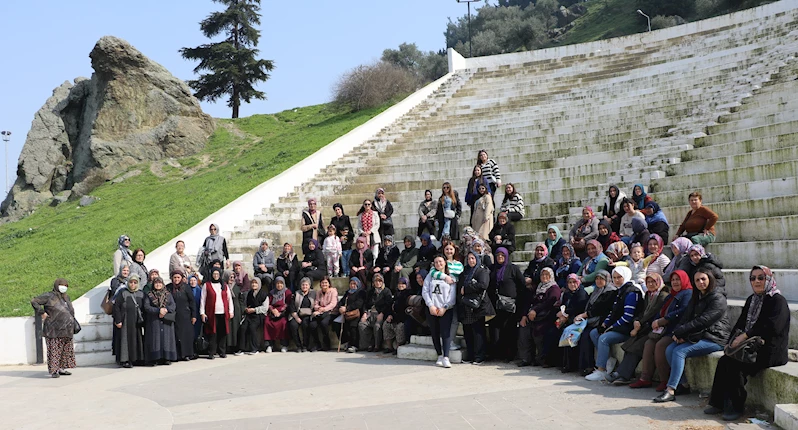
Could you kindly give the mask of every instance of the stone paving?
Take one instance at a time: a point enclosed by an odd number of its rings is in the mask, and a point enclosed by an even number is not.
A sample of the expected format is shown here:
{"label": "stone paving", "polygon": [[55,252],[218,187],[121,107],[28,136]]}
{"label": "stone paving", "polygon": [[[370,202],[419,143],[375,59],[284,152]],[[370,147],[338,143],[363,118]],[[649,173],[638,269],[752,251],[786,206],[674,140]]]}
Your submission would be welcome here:
{"label": "stone paving", "polygon": [[726,425],[702,414],[705,401],[696,395],[680,396],[675,403],[652,405],[653,389],[636,390],[587,381],[573,374],[563,375],[556,369],[520,368],[508,364],[455,365],[450,369],[435,368],[432,364],[372,354],[304,353],[287,352],[195,361],[151,368],[120,369],[112,366],[73,369],[73,375],[54,379],[47,377],[45,366],[0,367],[0,429],[183,429],[382,429],[601,429],[624,428],[666,429],[723,429]]}

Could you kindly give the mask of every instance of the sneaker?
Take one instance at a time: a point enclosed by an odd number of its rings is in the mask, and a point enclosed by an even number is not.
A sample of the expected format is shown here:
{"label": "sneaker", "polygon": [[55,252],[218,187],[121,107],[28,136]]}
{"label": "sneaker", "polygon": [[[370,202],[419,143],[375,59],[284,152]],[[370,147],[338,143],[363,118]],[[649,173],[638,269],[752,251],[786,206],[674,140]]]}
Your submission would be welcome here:
{"label": "sneaker", "polygon": [[443,366],[443,356],[438,356],[437,360],[435,364],[436,366],[441,367]]}
{"label": "sneaker", "polygon": [[243,351],[238,351],[234,353],[234,356],[239,356],[243,355]]}
{"label": "sneaker", "polygon": [[450,348],[450,350],[460,350],[460,345],[456,343],[451,343]]}
{"label": "sneaker", "polygon": [[629,387],[634,389],[641,388],[647,388],[652,386],[652,382],[650,381],[645,380],[641,379],[638,379],[638,380],[630,384]]}
{"label": "sneaker", "polygon": [[282,353],[286,353],[288,350],[288,348],[284,346],[282,348],[281,346],[281,351]]}
{"label": "sneaker", "polygon": [[630,379],[622,378],[624,377],[619,377],[613,381],[612,380],[612,384],[615,386],[619,386],[628,385],[632,382]]}
{"label": "sneaker", "polygon": [[607,382],[612,383],[616,380],[620,379],[620,374],[619,376],[618,372],[613,372],[607,371]]}
{"label": "sneaker", "polygon": [[606,371],[608,374],[612,373],[615,368],[617,364],[617,359],[613,357],[610,357],[607,362],[606,369]]}
{"label": "sneaker", "polygon": [[585,377],[586,380],[591,381],[602,381],[607,379],[607,373],[603,371],[596,369],[590,374]]}
{"label": "sneaker", "polygon": [[273,350],[272,346],[269,346],[267,347],[265,352],[268,353],[272,353],[273,351]]}
{"label": "sneaker", "polygon": [[353,353],[357,352],[357,348],[353,346],[349,346],[346,351],[349,353]]}
{"label": "sneaker", "polygon": [[483,364],[484,362],[484,360],[476,360],[471,363],[473,365],[474,365],[478,366]]}
{"label": "sneaker", "polygon": [[444,357],[443,360],[442,367],[447,368],[452,368],[450,360],[448,357]]}

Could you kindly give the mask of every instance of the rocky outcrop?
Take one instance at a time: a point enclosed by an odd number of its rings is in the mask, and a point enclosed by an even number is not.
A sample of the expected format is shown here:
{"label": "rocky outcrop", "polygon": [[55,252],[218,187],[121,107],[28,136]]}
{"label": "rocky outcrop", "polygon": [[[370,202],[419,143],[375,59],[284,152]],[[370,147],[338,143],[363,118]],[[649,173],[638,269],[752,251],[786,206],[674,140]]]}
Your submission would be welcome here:
{"label": "rocky outcrop", "polygon": [[0,208],[2,215],[11,219],[17,219],[68,190],[71,198],[79,198],[104,182],[113,178],[139,162],[193,154],[202,149],[215,126],[212,118],[204,113],[186,84],[169,73],[165,68],[149,59],[124,40],[107,36],[99,40],[90,54],[94,73],[90,79],[78,78],[72,83],[66,82],[54,90],[53,95],[35,115],[18,163],[16,183]]}

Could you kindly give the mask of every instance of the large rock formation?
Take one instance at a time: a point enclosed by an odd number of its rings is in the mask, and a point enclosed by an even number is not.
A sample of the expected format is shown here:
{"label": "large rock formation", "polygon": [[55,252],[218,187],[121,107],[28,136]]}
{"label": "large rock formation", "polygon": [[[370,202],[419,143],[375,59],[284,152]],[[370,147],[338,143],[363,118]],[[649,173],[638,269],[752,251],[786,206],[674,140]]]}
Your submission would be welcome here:
{"label": "large rock formation", "polygon": [[73,84],[66,82],[54,90],[53,95],[36,114],[19,159],[16,182],[0,209],[4,216],[17,220],[38,206],[51,201],[54,196],[68,194],[74,197],[84,195],[103,182],[111,179],[138,162],[190,155],[202,149],[214,128],[214,120],[204,113],[186,84],[169,73],[165,68],[146,57],[124,40],[108,36],[99,40],[90,54],[95,72],[90,79],[76,78]]}

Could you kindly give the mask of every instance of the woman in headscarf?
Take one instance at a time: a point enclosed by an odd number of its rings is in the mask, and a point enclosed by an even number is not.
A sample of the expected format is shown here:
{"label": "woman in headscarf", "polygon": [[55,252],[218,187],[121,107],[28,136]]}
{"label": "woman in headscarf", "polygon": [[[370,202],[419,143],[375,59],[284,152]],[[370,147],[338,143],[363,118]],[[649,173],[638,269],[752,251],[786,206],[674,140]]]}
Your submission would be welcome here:
{"label": "woman in headscarf", "polygon": [[597,238],[599,233],[598,230],[599,220],[594,214],[593,209],[589,206],[585,206],[582,211],[582,218],[574,224],[573,228],[569,231],[569,242],[574,248],[580,258],[584,258],[587,255],[586,248],[588,242]]}
{"label": "woman in headscarf", "polygon": [[646,291],[643,298],[644,308],[641,314],[634,319],[630,338],[622,344],[622,348],[625,352],[622,361],[608,379],[615,385],[626,385],[632,382],[637,366],[642,359],[646,343],[650,338],[652,331],[651,323],[659,317],[663,303],[669,295],[669,291],[660,275],[656,273],[652,273],[645,276]]}
{"label": "woman in headscarf", "polygon": [[276,267],[276,273],[280,276],[282,276],[288,289],[293,291],[299,279],[300,264],[291,244],[287,242],[283,245],[283,251],[277,260]]}
{"label": "woman in headscarf", "polygon": [[399,249],[395,244],[391,235],[383,236],[383,246],[380,250],[374,266],[372,270],[374,274],[380,273],[383,277],[385,285],[393,295],[395,293],[396,285],[396,280],[398,277],[398,273],[394,270],[400,255]]}
{"label": "woman in headscarf", "polygon": [[200,308],[200,315],[204,325],[204,330],[209,342],[208,358],[212,360],[217,352],[221,358],[225,358],[227,350],[227,337],[230,332],[230,319],[234,318],[234,303],[232,294],[226,282],[222,282],[222,268],[212,268],[208,281],[203,283]]}
{"label": "woman in headscarf", "polygon": [[[145,296],[151,291],[153,287],[153,283],[156,278],[160,277],[160,273],[158,269],[151,269],[148,273],[146,277],[141,279],[147,279],[147,281],[143,288],[141,289]],[[135,267],[135,262],[134,265]]]}
{"label": "woman in headscarf", "polygon": [[416,267],[423,269],[428,271],[431,266],[432,260],[437,253],[437,250],[432,242],[430,234],[425,233],[420,236],[421,245],[418,251],[418,259],[416,265]]}
{"label": "woman in headscarf", "polygon": [[[198,338],[201,332],[203,324],[200,314],[202,291],[202,286],[197,275],[193,274],[188,279],[188,286],[194,298],[194,308],[195,310],[192,318],[194,329],[194,341]],[[194,356],[190,359],[196,359],[200,351],[194,350]]]}
{"label": "woman in headscarf", "polygon": [[315,348],[311,334],[311,318],[316,300],[316,291],[311,289],[312,279],[305,277],[300,280],[300,287],[293,296],[292,300],[290,300],[288,313],[289,325],[289,333],[296,347],[296,353],[306,352],[309,348],[312,352]]}
{"label": "woman in headscarf", "polygon": [[[263,239],[260,243],[259,249],[253,257],[253,262],[254,276],[260,279],[262,285],[270,286],[274,276],[276,264],[274,253],[269,247],[267,239]],[[246,283],[251,285],[249,282]]]}
{"label": "woman in headscarf", "polygon": [[366,298],[359,324],[358,323],[359,341],[359,349],[368,352],[378,352],[382,350],[383,346],[383,325],[385,317],[389,314],[393,303],[393,297],[391,292],[386,286],[383,276],[379,273],[375,273],[372,279],[372,287],[366,289]]}
{"label": "woman in headscarf", "polygon": [[241,303],[243,307],[246,295],[250,288],[250,280],[248,275],[241,261],[234,261],[232,265],[233,267],[233,273],[235,281],[236,286],[240,289],[242,297],[241,298]]}
{"label": "woman in headscarf", "polygon": [[549,267],[544,267],[540,274],[540,281],[536,286],[528,307],[524,309],[525,315],[520,319],[519,338],[519,353],[521,360],[518,364],[519,368],[531,365],[535,366],[553,367],[554,365],[549,358],[549,348],[544,339],[550,337],[552,331],[557,329],[554,324],[559,306],[561,291],[554,279],[554,271]]}
{"label": "woman in headscarf", "polygon": [[597,272],[604,270],[605,272],[607,270],[610,260],[604,253],[600,243],[596,240],[592,240],[587,243],[586,249],[589,256],[583,262],[582,266],[577,274],[581,279],[586,288],[594,283]]}
{"label": "woman in headscarf", "polygon": [[121,235],[118,239],[118,247],[113,256],[113,260],[114,274],[118,274],[120,270],[123,263],[132,264],[133,260],[131,251],[129,247],[130,245],[130,238],[126,235]]}
{"label": "woman in headscarf", "polygon": [[314,197],[307,200],[308,208],[302,211],[302,224],[300,228],[303,233],[302,250],[304,255],[308,253],[308,244],[311,239],[316,240],[323,236],[324,228],[321,211],[317,209],[317,201]]}
{"label": "woman in headscarf", "polygon": [[633,260],[630,256],[630,248],[622,241],[610,243],[609,247],[605,248],[604,253],[610,260],[609,265],[613,267],[617,264],[620,265],[627,265]]}
{"label": "woman in headscarf", "polygon": [[248,355],[258,354],[261,350],[264,337],[263,332],[263,327],[264,317],[268,311],[269,303],[269,293],[261,286],[260,279],[256,277],[250,281],[250,288],[246,296],[242,322],[239,332],[239,343]]}
{"label": "woman in headscarf", "polygon": [[305,254],[302,263],[301,263],[300,276],[309,278],[313,280],[321,280],[327,273],[327,267],[325,258],[323,252],[316,239],[311,239],[308,244],[308,250]]}
{"label": "woman in headscarf", "polygon": [[226,239],[220,234],[220,230],[217,224],[210,224],[209,229],[210,235],[205,239],[197,257],[197,266],[204,279],[209,279],[210,269],[214,261],[218,261],[224,264],[229,258]]}
{"label": "woman in headscarf", "polygon": [[548,250],[548,254],[551,259],[557,261],[559,258],[563,247],[568,243],[562,237],[561,233],[558,227],[554,224],[550,224],[547,229],[547,237],[544,243]]}
{"label": "woman in headscarf", "polygon": [[616,185],[610,185],[604,205],[602,209],[603,219],[607,221],[610,227],[610,232],[618,233],[620,226],[620,220],[623,214],[621,203],[627,197],[623,191],[620,191]]}
{"label": "woman in headscarf", "polygon": [[644,246],[647,244],[650,238],[650,231],[648,230],[646,220],[638,218],[634,217],[636,218],[632,218],[631,222],[633,234],[630,236],[623,238],[622,241],[628,245],[630,245],[634,243],[638,243]]}
{"label": "woman in headscarf", "polygon": [[368,238],[361,236],[356,240],[356,248],[350,256],[350,277],[356,277],[360,280],[361,285],[365,285],[369,282],[373,268],[373,256],[372,252],[368,247]]}
{"label": "woman in headscarf", "polygon": [[485,185],[481,184],[478,188],[478,193],[477,198],[472,206],[471,227],[476,230],[479,237],[487,240],[490,236],[490,232],[493,228],[495,207],[494,208],[493,198],[488,191]]}
{"label": "woman in headscarf", "polygon": [[733,328],[729,343],[730,348],[738,348],[747,340],[758,335],[765,343],[757,350],[756,362],[752,363],[744,363],[727,356],[722,356],[717,365],[708,407],[704,412],[708,414],[722,413],[723,420],[737,420],[742,416],[747,395],[745,387],[748,378],[767,368],[786,364],[788,360],[788,352],[790,313],[787,301],[778,288],[772,272],[767,266],[756,265],[751,269],[749,276],[752,293],[747,299],[739,318]]}
{"label": "woman in headscarf", "polygon": [[393,269],[394,277],[401,278],[409,278],[414,271],[414,268],[418,260],[418,250],[415,246],[415,241],[413,237],[409,235],[405,236],[403,241],[404,249],[400,252],[399,257]]}
{"label": "woman in headscarf", "polygon": [[189,286],[184,281],[184,275],[180,270],[171,274],[171,278],[172,282],[166,286],[166,290],[170,293],[175,303],[175,312],[174,331],[177,348],[177,355],[180,360],[187,361],[195,355],[193,344],[194,342],[194,324],[196,321],[196,316],[197,309],[193,292]]}
{"label": "woman in headscarf", "polygon": [[114,304],[113,320],[114,326],[114,353],[117,363],[120,367],[129,368],[135,363],[143,362],[145,358],[142,328],[144,324],[143,311],[144,294],[138,290],[140,280],[137,275],[131,275],[125,288],[120,291]]}
{"label": "woman in headscarf", "polygon": [[612,273],[612,280],[618,291],[611,312],[605,319],[600,326],[591,330],[590,335],[591,341],[597,346],[596,357],[596,370],[585,378],[590,381],[597,381],[609,379],[606,368],[610,353],[611,345],[623,342],[630,337],[634,319],[639,316],[643,309],[643,302],[642,298],[644,294],[642,287],[632,282],[632,271],[627,267],[616,267]]}
{"label": "woman in headscarf", "polygon": [[178,357],[174,326],[175,318],[175,302],[171,294],[166,290],[163,279],[159,277],[153,280],[153,288],[146,296],[143,302],[143,307],[145,318],[144,336],[145,340],[146,360],[149,365],[159,364],[168,365],[173,361],[177,361]]}
{"label": "woman in headscarf", "polygon": [[504,212],[500,212],[497,218],[497,222],[489,234],[489,240],[492,244],[492,248],[504,247],[510,254],[515,251],[515,234],[516,234],[514,225],[508,221],[508,215]]}
{"label": "woman in headscarf", "polygon": [[648,336],[641,354],[642,363],[642,371],[639,379],[630,384],[630,388],[646,388],[652,386],[652,378],[656,367],[661,383],[657,390],[663,391],[671,370],[665,356],[666,348],[673,342],[671,334],[674,328],[678,323],[687,307],[692,295],[692,285],[685,271],[677,270],[671,276],[669,293],[659,311],[650,324],[651,331]]}
{"label": "woman in headscarf", "polygon": [[[243,355],[242,346],[238,344],[239,338],[239,332],[242,316],[242,309],[244,305],[245,296],[237,282],[234,272],[228,270],[223,273],[222,280],[229,290],[233,305],[231,309],[233,315],[229,324],[229,330],[227,338],[227,351],[233,351],[236,356]],[[246,286],[248,291],[249,285]]]}
{"label": "woman in headscarf", "polygon": [[43,294],[32,299],[31,304],[37,314],[41,315],[43,323],[42,334],[46,340],[48,372],[52,378],[57,378],[63,375],[72,375],[67,369],[76,368],[73,340],[75,325],[74,309],[67,293],[68,287],[68,280],[59,278],[54,281],[52,291]]}
{"label": "woman in headscarf", "polygon": [[688,249],[688,258],[684,259],[680,268],[686,272],[692,280],[698,270],[705,270],[711,274],[715,281],[714,286],[722,295],[726,296],[725,279],[722,269],[723,267],[720,261],[712,253],[707,253],[702,245],[695,244]]}
{"label": "woman in headscarf", "polygon": [[605,219],[599,222],[598,230],[599,234],[596,239],[602,245],[604,249],[608,248],[610,244],[620,241],[620,237],[618,236],[616,232],[612,231],[612,227],[610,224],[610,222]]}
{"label": "woman in headscarf", "polygon": [[[150,280],[151,282],[150,273],[146,267],[144,263],[145,257],[145,252],[140,248],[134,250],[132,254],[133,258],[133,262],[130,266],[130,270],[131,274],[135,274],[139,276],[142,280],[146,279],[148,284]],[[150,289],[144,289],[145,295]]]}
{"label": "woman in headscarf", "polygon": [[436,217],[438,222],[438,237],[442,238],[446,236],[453,240],[460,240],[459,224],[459,220],[462,210],[462,202],[457,191],[453,189],[449,182],[444,182],[442,186],[442,193],[438,200],[438,208]]}
{"label": "woman in headscarf", "polygon": [[509,362],[515,358],[517,349],[517,325],[525,311],[520,307],[519,298],[524,296],[526,290],[524,276],[520,269],[510,262],[509,253],[506,248],[501,247],[496,250],[496,261],[490,274],[490,283],[488,295],[495,306],[496,316],[489,323],[491,334],[491,343],[490,352],[493,357]]}
{"label": "woman in headscarf", "polygon": [[[357,232],[357,238],[365,237],[367,241],[367,247],[371,248],[372,257],[375,259],[381,242],[380,229],[380,218],[378,212],[373,209],[373,204],[371,200],[365,199],[357,214],[358,215]],[[375,262],[372,259],[372,264]]]}
{"label": "woman in headscarf", "polygon": [[494,262],[492,253],[490,248],[485,241],[479,238],[475,238],[472,242],[471,246],[471,250],[475,251],[481,258],[481,264],[488,268],[492,267]]}
{"label": "woman in headscarf", "polygon": [[670,258],[663,253],[664,243],[663,239],[658,234],[652,234],[649,239],[647,246],[649,254],[644,260],[644,265],[646,268],[646,275],[654,273],[662,276],[666,267],[670,264]]}
{"label": "woman in headscarf", "polygon": [[419,205],[418,211],[419,217],[417,236],[422,236],[425,230],[431,235],[435,233],[435,223],[437,208],[437,201],[433,200],[431,190],[425,190],[425,198]]}
{"label": "woman in headscarf", "polygon": [[650,196],[645,193],[645,187],[641,184],[636,184],[633,191],[633,197],[638,209],[645,217],[648,227],[650,233],[659,235],[666,244],[669,237],[669,231],[670,227],[668,221],[660,207]]}
{"label": "woman in headscarf", "polygon": [[668,265],[665,269],[663,274],[663,278],[668,283],[673,272],[681,267],[682,261],[688,254],[688,250],[693,244],[689,239],[682,237],[678,237],[670,244],[673,255],[673,257]]}
{"label": "woman in headscarf", "polygon": [[729,338],[731,329],[727,310],[727,302],[725,296],[715,289],[715,278],[707,271],[701,269],[695,273],[693,279],[695,288],[689,304],[680,322],[673,331],[673,342],[666,348],[665,355],[671,368],[670,375],[663,393],[654,399],[657,404],[676,400],[677,389],[680,393],[689,393],[689,387],[684,372],[686,358],[704,356],[723,349]]}
{"label": "woman in headscarf", "polygon": [[457,291],[460,297],[458,311],[460,321],[463,325],[464,337],[468,353],[466,359],[477,365],[485,361],[487,354],[487,348],[485,326],[485,317],[495,315],[495,311],[486,292],[490,285],[490,270],[483,265],[481,256],[476,252],[472,250],[466,257],[465,267],[457,282]]}
{"label": "woman in headscarf", "polygon": [[472,177],[469,179],[465,196],[465,201],[471,210],[471,220],[470,224],[474,225],[474,203],[480,198],[479,187],[484,185],[488,190],[488,185],[482,177],[482,170],[480,165],[475,165],[472,171]]}
{"label": "woman in headscarf", "polygon": [[[534,291],[540,282],[540,276],[545,267],[553,270],[556,265],[555,261],[548,257],[548,249],[544,243],[538,243],[535,247],[534,252],[534,256],[523,273],[527,289]],[[526,295],[526,293],[522,299],[524,305],[528,308],[529,302],[532,298],[532,295]],[[553,276],[552,278],[552,282],[556,282]]]}
{"label": "woman in headscarf", "polygon": [[[566,287],[561,289],[562,293],[561,302],[561,309],[556,315],[557,319],[555,323],[559,330],[556,332],[557,336],[551,339],[550,348],[557,347],[559,339],[567,326],[574,322],[574,318],[584,312],[590,295],[585,290],[576,274],[568,274]],[[575,347],[561,347],[562,356],[561,373],[567,373],[572,372],[577,370],[577,364],[579,360],[579,350],[578,345]]]}
{"label": "woman in headscarf", "polygon": [[274,287],[269,294],[269,305],[264,324],[264,338],[267,345],[266,352],[271,353],[275,347],[281,342],[281,352],[287,352],[289,335],[287,326],[288,308],[293,296],[292,292],[286,288],[285,279],[278,275],[274,282]]}
{"label": "woman in headscarf", "polygon": [[116,296],[124,289],[127,287],[127,283],[130,275],[130,265],[125,262],[120,267],[119,272],[116,277],[111,280],[110,286],[108,292],[113,300],[115,300]]}
{"label": "woman in headscarf", "polygon": [[635,184],[633,188],[633,194],[632,199],[635,203],[636,209],[641,210],[645,208],[646,203],[653,201],[651,197],[646,194],[645,189],[643,184]]}
{"label": "woman in headscarf", "polygon": [[558,285],[564,292],[567,285],[568,280],[570,275],[578,273],[582,265],[582,263],[577,257],[573,248],[570,244],[565,243],[561,251],[561,255],[556,262],[555,269],[555,279]]}
{"label": "woman in headscarf", "polygon": [[349,288],[343,295],[337,304],[339,316],[333,323],[333,329],[336,334],[341,333],[340,344],[340,348],[345,350],[350,353],[356,352],[359,345],[359,334],[358,327],[365,303],[366,293],[359,278],[353,277],[349,280]]}
{"label": "woman in headscarf", "polygon": [[378,214],[380,219],[379,232],[381,237],[394,234],[394,228],[392,219],[393,209],[392,205],[385,195],[385,190],[382,188],[378,188],[375,192],[375,196],[373,202],[373,208]]}
{"label": "woman in headscarf", "polygon": [[[614,302],[617,295],[617,287],[611,281],[611,274],[605,270],[599,270],[595,272],[594,285],[584,288],[590,295],[584,312],[574,317],[575,323],[585,319],[587,323],[578,343],[579,353],[578,369],[582,376],[586,376],[594,371],[595,359],[594,351],[595,347],[589,335],[590,331],[600,325],[612,311]],[[576,363],[570,362],[567,367],[573,368]]]}

